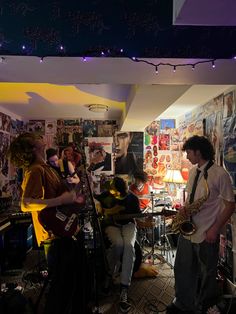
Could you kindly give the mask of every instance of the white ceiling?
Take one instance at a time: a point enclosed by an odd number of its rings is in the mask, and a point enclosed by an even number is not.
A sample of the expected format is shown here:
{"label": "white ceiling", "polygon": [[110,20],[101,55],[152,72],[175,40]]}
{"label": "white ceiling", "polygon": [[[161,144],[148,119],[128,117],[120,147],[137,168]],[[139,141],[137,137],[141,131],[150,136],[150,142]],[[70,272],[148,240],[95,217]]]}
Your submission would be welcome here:
{"label": "white ceiling", "polygon": [[[216,60],[216,68],[212,70],[211,63],[198,64],[193,72],[192,67],[183,66],[174,73],[172,68],[168,66],[159,66],[159,74],[157,75],[154,67],[141,62],[135,62],[127,58],[92,58],[86,62],[77,57],[48,57],[41,63],[39,57],[17,56],[5,56],[0,65],[0,107],[24,118],[73,118],[96,119],[119,119],[121,129],[129,131],[143,131],[148,124],[158,117],[167,118],[176,118],[195,107],[203,104],[227,90],[233,87],[236,83],[236,60]],[[200,60],[172,59],[144,59],[155,64],[162,62],[168,62],[174,64],[194,63]],[[93,113],[88,110],[88,105],[93,103],[106,104],[110,109],[105,113]]]}

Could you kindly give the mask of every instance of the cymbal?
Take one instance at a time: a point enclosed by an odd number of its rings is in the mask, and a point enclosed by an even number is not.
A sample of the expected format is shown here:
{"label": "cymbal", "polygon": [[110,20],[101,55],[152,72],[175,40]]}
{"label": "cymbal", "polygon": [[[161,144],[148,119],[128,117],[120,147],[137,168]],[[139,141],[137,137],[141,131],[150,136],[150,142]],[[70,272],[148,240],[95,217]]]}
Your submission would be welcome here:
{"label": "cymbal", "polygon": [[176,215],[177,211],[176,210],[159,208],[158,211],[155,207],[153,211],[150,207],[147,212],[146,210],[144,213],[145,214],[149,216],[157,216],[157,215],[169,217],[168,216]]}
{"label": "cymbal", "polygon": [[154,197],[158,198],[163,197],[163,194],[157,193],[153,193],[151,194],[137,195],[136,196],[140,199],[152,199],[150,198]]}

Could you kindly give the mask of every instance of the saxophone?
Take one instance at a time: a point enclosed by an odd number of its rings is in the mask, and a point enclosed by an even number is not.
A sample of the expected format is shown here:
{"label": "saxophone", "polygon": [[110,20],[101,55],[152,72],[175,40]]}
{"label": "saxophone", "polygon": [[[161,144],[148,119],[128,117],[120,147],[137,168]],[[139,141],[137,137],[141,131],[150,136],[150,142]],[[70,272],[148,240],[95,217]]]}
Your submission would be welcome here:
{"label": "saxophone", "polygon": [[193,235],[196,231],[197,230],[195,224],[191,221],[191,216],[200,212],[200,209],[204,202],[208,199],[209,195],[209,189],[206,178],[204,180],[206,191],[205,195],[192,203],[186,203],[185,208],[186,214],[187,212],[187,217],[179,212],[176,215],[173,219],[171,228],[173,233],[180,233],[186,236],[188,236]]}

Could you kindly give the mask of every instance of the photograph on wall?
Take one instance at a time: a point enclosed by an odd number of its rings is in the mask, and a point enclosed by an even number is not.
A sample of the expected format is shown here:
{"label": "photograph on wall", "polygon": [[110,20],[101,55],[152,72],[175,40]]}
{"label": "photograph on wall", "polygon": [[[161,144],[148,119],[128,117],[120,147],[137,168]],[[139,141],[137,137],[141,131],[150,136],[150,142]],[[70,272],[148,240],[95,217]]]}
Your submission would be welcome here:
{"label": "photograph on wall", "polygon": [[160,134],[159,137],[159,150],[169,150],[170,148],[170,135],[168,134]]}
{"label": "photograph on wall", "polygon": [[138,170],[143,169],[143,132],[116,132],[114,136],[114,145],[115,167],[115,174],[127,174],[131,175]]}
{"label": "photograph on wall", "polygon": [[7,132],[10,132],[11,126],[11,117],[5,114],[0,112],[0,130]]}
{"label": "photograph on wall", "polygon": [[146,127],[145,132],[149,135],[159,135],[160,131],[160,121],[154,120],[156,121],[153,121],[150,125]]}
{"label": "photograph on wall", "polygon": [[112,152],[112,148],[113,138],[111,137],[94,137],[92,138],[88,138],[88,146],[86,146],[86,153],[88,168],[92,167],[91,168],[95,175],[102,173],[109,175],[113,174],[113,167]]}
{"label": "photograph on wall", "polygon": [[97,129],[97,125],[96,120],[84,120],[83,123],[83,136],[86,137],[97,137],[98,135]]}
{"label": "photograph on wall", "polygon": [[224,120],[224,125],[223,129],[224,133],[224,137],[223,144],[224,142],[223,149],[223,165],[230,175],[233,185],[234,189],[236,189],[236,115],[233,116]]}
{"label": "photograph on wall", "polygon": [[115,120],[107,120],[101,121],[103,120],[98,120],[96,121],[97,127],[97,131],[98,137],[110,137],[114,136],[115,132],[117,131],[118,127]]}
{"label": "photograph on wall", "polygon": [[175,119],[160,119],[160,129],[162,130],[166,130],[175,128]]}
{"label": "photograph on wall", "polygon": [[16,119],[17,120],[12,119],[11,122],[11,129],[10,133],[13,134],[19,134],[25,131],[24,124],[24,122],[20,120]]}
{"label": "photograph on wall", "polygon": [[45,133],[45,120],[29,120],[27,127],[27,130],[30,132],[35,132],[40,135],[44,135]]}
{"label": "photograph on wall", "polygon": [[83,138],[83,124],[82,119],[68,120],[59,119],[58,121],[57,119],[57,131],[55,137],[55,143],[62,149],[66,147],[71,143],[73,143],[77,146],[80,146]]}
{"label": "photograph on wall", "polygon": [[182,141],[180,139],[180,135],[178,129],[171,129],[169,130],[170,140],[170,150],[173,151],[180,151],[181,149]]}
{"label": "photograph on wall", "polygon": [[54,120],[46,120],[45,123],[45,135],[56,134],[57,126],[57,122]]}
{"label": "photograph on wall", "polygon": [[223,118],[231,117],[234,113],[236,113],[235,95],[234,91],[232,91],[224,95],[223,108]]}
{"label": "photograph on wall", "polygon": [[220,95],[214,98],[213,100],[213,104],[214,108],[213,107],[214,112],[222,112],[224,99],[223,94],[220,94]]}
{"label": "photograph on wall", "polygon": [[222,113],[218,111],[218,112],[213,113],[209,116],[205,118],[205,126],[204,135],[210,140],[213,145],[215,149],[215,161],[218,165],[222,166],[222,155],[223,151],[222,147],[223,143],[222,128]]}

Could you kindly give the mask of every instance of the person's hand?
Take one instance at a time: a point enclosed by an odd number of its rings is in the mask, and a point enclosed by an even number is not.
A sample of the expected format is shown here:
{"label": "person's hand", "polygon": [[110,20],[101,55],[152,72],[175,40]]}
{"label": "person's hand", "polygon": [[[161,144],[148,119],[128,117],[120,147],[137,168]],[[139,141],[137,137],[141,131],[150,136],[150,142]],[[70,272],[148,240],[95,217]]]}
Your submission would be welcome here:
{"label": "person's hand", "polygon": [[59,197],[61,205],[66,204],[70,204],[75,202],[76,200],[76,196],[77,198],[75,191],[70,191],[72,192],[65,192]]}
{"label": "person's hand", "polygon": [[205,237],[206,242],[211,243],[215,243],[218,237],[218,227],[217,229],[214,225],[210,227],[206,232],[206,239]]}
{"label": "person's hand", "polygon": [[32,198],[24,198],[22,201],[25,207],[29,206],[31,204],[37,204],[37,200],[36,200]]}
{"label": "person's hand", "polygon": [[84,205],[86,201],[86,199],[85,195],[79,192],[77,194],[76,192],[76,197],[74,201],[75,201],[75,203],[82,205]]}

